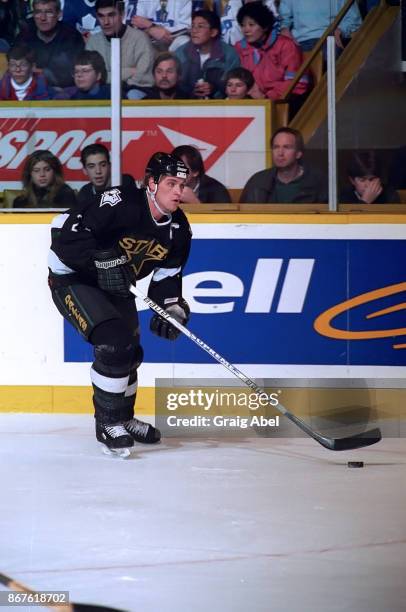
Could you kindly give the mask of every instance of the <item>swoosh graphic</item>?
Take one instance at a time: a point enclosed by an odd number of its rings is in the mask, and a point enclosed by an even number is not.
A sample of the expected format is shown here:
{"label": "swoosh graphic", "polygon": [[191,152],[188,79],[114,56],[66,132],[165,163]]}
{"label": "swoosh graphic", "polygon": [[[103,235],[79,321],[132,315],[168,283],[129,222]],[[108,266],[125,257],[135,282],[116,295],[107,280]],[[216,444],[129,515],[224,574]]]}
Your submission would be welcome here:
{"label": "swoosh graphic", "polygon": [[[358,331],[344,330],[333,327],[332,322],[335,317],[351,309],[374,300],[396,294],[406,290],[406,282],[391,285],[361,294],[355,297],[334,306],[320,314],[314,322],[314,329],[320,334],[330,338],[346,340],[358,340],[382,338],[397,336],[406,335],[406,327],[382,330]],[[401,303],[397,305],[368,314],[366,318],[373,318],[401,310],[406,309],[406,303]],[[393,348],[406,348],[406,344],[396,344]]]}
{"label": "swoosh graphic", "polygon": [[405,309],[406,309],[406,303],[400,303],[400,304],[377,311],[373,313],[368,314],[366,317],[368,319],[374,318],[380,316]]}

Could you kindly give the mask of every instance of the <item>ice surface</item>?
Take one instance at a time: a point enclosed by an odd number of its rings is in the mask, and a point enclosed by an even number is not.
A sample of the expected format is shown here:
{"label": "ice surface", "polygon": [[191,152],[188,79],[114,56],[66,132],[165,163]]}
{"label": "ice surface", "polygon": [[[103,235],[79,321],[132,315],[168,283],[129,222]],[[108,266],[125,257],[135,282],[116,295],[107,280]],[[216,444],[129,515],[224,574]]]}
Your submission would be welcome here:
{"label": "ice surface", "polygon": [[[306,438],[265,439],[261,438],[181,439],[171,438],[154,447],[136,445],[132,458],[124,460],[104,455],[95,439],[93,417],[85,415],[0,415],[1,492],[0,501],[0,571],[38,590],[69,590],[71,601],[111,606],[133,612],[404,612],[406,597],[405,569],[406,565],[406,440],[387,439],[369,449],[340,453],[325,450]],[[364,460],[364,469],[347,469],[348,460]]]}

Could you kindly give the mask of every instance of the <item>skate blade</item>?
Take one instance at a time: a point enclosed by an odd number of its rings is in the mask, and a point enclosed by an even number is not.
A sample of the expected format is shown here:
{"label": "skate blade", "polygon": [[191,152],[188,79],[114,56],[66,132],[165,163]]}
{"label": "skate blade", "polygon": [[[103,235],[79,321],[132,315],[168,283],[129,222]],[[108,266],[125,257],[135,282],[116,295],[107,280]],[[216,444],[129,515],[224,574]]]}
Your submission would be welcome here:
{"label": "skate blade", "polygon": [[132,450],[128,447],[121,448],[117,449],[110,449],[103,444],[102,445],[102,450],[104,454],[117,457],[123,459],[127,459],[130,455],[130,450]]}

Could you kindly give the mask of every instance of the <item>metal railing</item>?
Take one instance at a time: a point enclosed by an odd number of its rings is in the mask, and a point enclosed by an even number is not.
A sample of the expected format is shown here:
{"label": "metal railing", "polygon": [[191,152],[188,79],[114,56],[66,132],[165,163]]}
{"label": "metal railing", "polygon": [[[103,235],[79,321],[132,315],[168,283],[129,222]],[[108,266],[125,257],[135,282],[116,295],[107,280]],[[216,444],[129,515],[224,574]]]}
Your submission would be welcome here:
{"label": "metal railing", "polygon": [[325,31],[315,46],[308,57],[303,63],[281,99],[282,102],[287,102],[288,98],[299,81],[308,70],[310,66],[325,43],[328,37],[333,34],[339,24],[340,23],[356,0],[348,0],[346,2],[330,25]]}

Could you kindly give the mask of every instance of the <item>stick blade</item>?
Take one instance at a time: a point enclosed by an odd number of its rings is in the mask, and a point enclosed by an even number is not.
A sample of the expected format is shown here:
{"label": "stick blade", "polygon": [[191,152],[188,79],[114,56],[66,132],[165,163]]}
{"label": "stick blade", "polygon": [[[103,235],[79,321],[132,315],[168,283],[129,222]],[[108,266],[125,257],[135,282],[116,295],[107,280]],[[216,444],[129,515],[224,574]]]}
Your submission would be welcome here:
{"label": "stick blade", "polygon": [[344,438],[330,439],[325,438],[323,440],[318,440],[324,447],[330,450],[337,451],[352,450],[369,446],[378,442],[383,438],[379,428],[375,428],[356,435]]}

